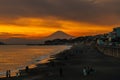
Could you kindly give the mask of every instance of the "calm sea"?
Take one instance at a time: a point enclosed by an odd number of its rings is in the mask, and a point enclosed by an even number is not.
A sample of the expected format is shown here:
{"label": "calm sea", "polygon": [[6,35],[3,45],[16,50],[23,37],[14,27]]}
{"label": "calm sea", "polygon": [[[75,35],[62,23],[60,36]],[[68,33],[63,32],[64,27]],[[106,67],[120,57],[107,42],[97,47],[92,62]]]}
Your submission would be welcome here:
{"label": "calm sea", "polygon": [[66,49],[70,48],[70,46],[35,46],[19,45],[1,45],[0,48],[0,75],[1,77],[4,73],[5,75],[6,70],[10,70],[14,72],[16,70],[18,70],[24,68],[26,66],[33,65],[31,64],[36,64],[37,62],[38,61],[48,57],[53,54],[60,52]]}

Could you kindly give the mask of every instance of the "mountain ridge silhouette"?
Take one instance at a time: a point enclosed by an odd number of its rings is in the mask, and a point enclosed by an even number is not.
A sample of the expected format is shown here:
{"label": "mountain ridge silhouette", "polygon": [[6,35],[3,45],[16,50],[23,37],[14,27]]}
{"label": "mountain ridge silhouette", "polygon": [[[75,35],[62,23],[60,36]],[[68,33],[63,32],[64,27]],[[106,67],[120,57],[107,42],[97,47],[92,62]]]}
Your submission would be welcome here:
{"label": "mountain ridge silhouette", "polygon": [[62,31],[57,31],[53,33],[46,37],[44,38],[48,40],[59,39],[70,39],[75,37],[73,36],[72,36]]}
{"label": "mountain ridge silhouette", "polygon": [[7,44],[40,44],[45,43],[43,42],[47,40],[60,39],[70,39],[75,37],[73,36],[72,36],[62,31],[57,31],[53,33],[48,36],[43,38],[33,39],[19,38],[14,37],[7,39],[0,39],[0,41],[1,41]]}

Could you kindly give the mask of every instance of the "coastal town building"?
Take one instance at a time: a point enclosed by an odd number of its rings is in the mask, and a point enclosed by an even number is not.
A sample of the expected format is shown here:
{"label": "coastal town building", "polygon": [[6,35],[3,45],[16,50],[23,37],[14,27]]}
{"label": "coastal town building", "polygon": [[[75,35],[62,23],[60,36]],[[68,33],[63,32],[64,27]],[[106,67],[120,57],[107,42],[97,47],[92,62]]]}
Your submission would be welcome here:
{"label": "coastal town building", "polygon": [[113,29],[113,31],[106,34],[100,35],[98,39],[97,40],[97,44],[100,45],[114,46],[120,46],[120,27],[117,27]]}
{"label": "coastal town building", "polygon": [[113,33],[117,36],[115,37],[120,37],[120,27],[117,27],[113,29]]}

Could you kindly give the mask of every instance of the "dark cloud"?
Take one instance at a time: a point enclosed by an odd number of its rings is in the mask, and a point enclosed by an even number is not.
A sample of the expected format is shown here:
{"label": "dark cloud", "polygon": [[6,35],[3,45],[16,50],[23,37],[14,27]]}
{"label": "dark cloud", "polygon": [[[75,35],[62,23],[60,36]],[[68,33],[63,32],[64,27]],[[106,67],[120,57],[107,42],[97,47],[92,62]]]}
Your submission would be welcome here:
{"label": "dark cloud", "polygon": [[0,32],[0,38],[5,38],[16,37],[16,38],[19,37],[17,38],[22,37],[27,37],[27,35],[23,34],[16,34],[4,32]]}
{"label": "dark cloud", "polygon": [[5,21],[5,19],[15,20],[21,17],[32,17],[39,18],[56,17],[57,19],[64,20],[71,20],[80,22],[84,22],[93,24],[104,25],[112,25],[119,24],[120,18],[120,8],[119,10],[120,4],[119,6],[120,2],[119,0],[0,0],[0,19],[4,21]]}
{"label": "dark cloud", "polygon": [[44,19],[46,18],[42,19],[34,19],[34,20],[30,18],[25,18],[21,19],[23,18],[18,19],[14,19],[8,18],[10,19],[6,18],[8,19],[2,19],[0,22],[0,24],[6,24],[7,22],[7,25],[13,25],[17,26],[18,25],[22,27],[29,27],[27,26],[32,27],[36,27],[43,26],[41,27],[52,28],[50,27],[57,28],[64,28],[59,21],[55,20],[57,19],[50,18]]}

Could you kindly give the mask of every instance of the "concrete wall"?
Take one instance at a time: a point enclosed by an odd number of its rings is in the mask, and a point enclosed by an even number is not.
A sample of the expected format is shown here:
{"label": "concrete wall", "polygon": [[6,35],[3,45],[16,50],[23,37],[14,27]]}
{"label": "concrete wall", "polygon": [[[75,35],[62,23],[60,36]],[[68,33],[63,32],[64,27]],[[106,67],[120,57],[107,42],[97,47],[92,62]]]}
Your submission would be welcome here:
{"label": "concrete wall", "polygon": [[120,57],[120,47],[116,47],[104,46],[97,46],[98,50],[107,55],[116,57]]}

